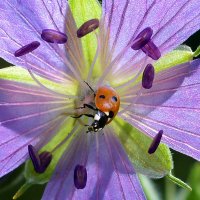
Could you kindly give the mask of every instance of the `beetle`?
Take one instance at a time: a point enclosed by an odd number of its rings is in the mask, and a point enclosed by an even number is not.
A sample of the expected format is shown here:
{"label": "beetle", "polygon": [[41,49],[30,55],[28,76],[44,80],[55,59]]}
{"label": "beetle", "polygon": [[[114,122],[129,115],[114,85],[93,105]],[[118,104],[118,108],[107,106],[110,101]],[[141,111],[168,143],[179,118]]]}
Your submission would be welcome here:
{"label": "beetle", "polygon": [[85,125],[88,126],[88,131],[86,132],[97,132],[105,127],[105,125],[111,122],[117,114],[119,109],[120,103],[120,98],[116,91],[111,87],[109,86],[100,86],[97,90],[96,92],[93,90],[87,82],[85,82],[92,91],[93,91],[94,95],[94,99],[95,107],[89,104],[83,104],[83,106],[76,109],[82,109],[87,107],[88,108],[96,112],[95,113],[94,115],[90,114],[82,114],[78,116],[73,116],[73,118],[79,118],[84,115],[88,117],[90,117],[94,119],[93,123],[90,125]]}

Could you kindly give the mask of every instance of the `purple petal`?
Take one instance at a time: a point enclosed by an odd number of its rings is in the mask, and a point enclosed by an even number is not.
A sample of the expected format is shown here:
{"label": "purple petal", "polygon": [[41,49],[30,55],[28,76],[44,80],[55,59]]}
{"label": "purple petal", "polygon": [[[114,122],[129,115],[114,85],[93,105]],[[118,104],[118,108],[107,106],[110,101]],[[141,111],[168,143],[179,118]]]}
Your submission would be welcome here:
{"label": "purple petal", "polygon": [[[131,103],[132,101],[132,106],[123,114],[121,116],[130,123],[153,138],[157,134],[159,130],[163,130],[164,134],[163,133],[162,141],[167,144],[172,148],[196,159],[200,161],[200,131],[199,133],[200,124],[199,116],[200,110],[200,60],[195,60],[195,61],[174,67],[159,73],[155,76],[153,88],[147,90],[141,89],[138,85],[133,89],[127,91],[128,98],[121,100]],[[138,92],[140,96],[137,96]]]}
{"label": "purple petal", "polygon": [[[145,199],[145,197],[137,177],[127,156],[118,140],[110,130],[105,128],[104,134],[100,133],[96,134],[86,134],[80,131],[70,146],[65,152],[60,161],[52,178],[48,184],[43,196],[42,200],[51,199],[57,199],[61,200],[70,199],[104,199],[108,200],[115,199]],[[87,180],[86,187],[81,190],[77,189],[74,185],[74,170],[77,165],[82,165],[86,167],[87,173]]]}
{"label": "purple petal", "polygon": [[29,144],[33,145],[37,150],[43,145],[48,142],[51,138],[56,132],[65,117],[60,115],[61,113],[65,112],[65,110],[68,105],[62,97],[56,96],[45,91],[41,88],[36,86],[23,84],[11,81],[0,80],[0,125],[1,123],[0,130],[0,177],[14,169],[22,163],[28,156],[28,148],[27,148]]}
{"label": "purple petal", "polygon": [[[77,51],[74,51],[75,47],[80,50],[80,46],[77,40],[75,44],[73,42],[67,45],[69,50],[70,51],[74,52],[73,56],[70,52],[69,56],[66,51],[64,46],[59,47],[62,52],[62,56],[58,53],[58,49],[54,45],[47,43],[41,39],[42,30],[47,29],[53,29],[65,33],[67,28],[68,33],[71,35],[70,38],[76,36],[75,25],[69,9],[67,1],[60,0],[48,2],[44,1],[32,1],[26,0],[22,1],[16,0],[6,0],[0,2],[0,8],[1,12],[0,17],[0,39],[1,37],[0,44],[1,47],[0,52],[0,56],[12,64],[30,68],[45,77],[51,78],[53,80],[62,81],[69,76],[65,73],[72,75],[66,64],[64,63],[64,59],[74,60],[74,57],[81,57],[76,55]],[[14,52],[23,46],[34,41],[38,41],[41,43],[40,47],[33,52],[23,57],[17,58],[14,56]]]}
{"label": "purple petal", "polygon": [[[157,1],[153,0],[149,1],[143,0],[139,1],[123,0],[113,0],[111,1],[103,0],[103,17],[105,30],[108,35],[109,33],[109,40],[104,37],[104,51],[108,54],[110,53],[112,58],[119,54],[127,45],[133,39],[137,37],[137,35],[147,27],[152,28],[153,32],[152,40],[157,47],[161,51],[162,55],[173,49],[179,45],[195,32],[200,29],[200,1],[192,0],[191,1],[185,0]],[[130,48],[124,56],[117,66],[113,67],[113,73],[116,73],[114,78],[118,79],[118,75],[120,78],[122,72],[127,68],[133,68],[134,64],[140,61],[146,55],[141,51],[134,51]]]}

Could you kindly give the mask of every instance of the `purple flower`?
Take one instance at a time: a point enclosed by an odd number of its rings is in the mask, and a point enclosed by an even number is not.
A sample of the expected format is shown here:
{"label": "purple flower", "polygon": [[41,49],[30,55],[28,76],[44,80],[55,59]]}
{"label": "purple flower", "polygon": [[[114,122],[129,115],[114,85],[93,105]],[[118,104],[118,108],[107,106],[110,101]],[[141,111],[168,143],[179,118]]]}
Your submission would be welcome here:
{"label": "purple flower", "polygon": [[[43,195],[43,200],[52,199],[146,199],[139,182],[136,172],[144,173],[153,177],[161,177],[169,173],[173,166],[164,163],[171,163],[170,152],[153,167],[155,155],[160,159],[162,154],[156,154],[160,141],[172,148],[200,161],[199,107],[200,60],[196,60],[156,72],[156,60],[174,49],[200,28],[200,2],[195,0],[158,1],[104,0],[102,4],[102,15],[100,19],[92,18],[86,20],[81,25],[73,11],[80,6],[78,1],[69,1],[72,9],[72,13],[66,0],[55,0],[49,1],[7,0],[0,3],[0,48],[0,56],[14,65],[25,68],[13,67],[1,70],[0,89],[0,162],[0,176],[7,174],[31,157],[36,172],[44,174],[50,163],[55,163],[55,159],[61,158]],[[115,89],[120,98],[121,104],[117,116],[107,125],[108,120],[116,114],[108,115],[103,111],[98,109],[102,115],[97,115],[97,110],[88,108],[77,109],[85,104],[95,108],[94,93],[103,85],[108,85]],[[133,127],[153,138],[152,145],[146,137],[139,134],[141,141],[133,139],[138,134]],[[90,0],[89,6],[95,8],[86,11],[94,14],[99,7],[94,0]],[[91,126],[95,119],[98,123],[99,129],[95,132],[95,126]],[[98,122],[99,118],[105,120],[102,124]],[[114,96],[113,101],[119,100]],[[164,170],[162,166],[167,166]]]}

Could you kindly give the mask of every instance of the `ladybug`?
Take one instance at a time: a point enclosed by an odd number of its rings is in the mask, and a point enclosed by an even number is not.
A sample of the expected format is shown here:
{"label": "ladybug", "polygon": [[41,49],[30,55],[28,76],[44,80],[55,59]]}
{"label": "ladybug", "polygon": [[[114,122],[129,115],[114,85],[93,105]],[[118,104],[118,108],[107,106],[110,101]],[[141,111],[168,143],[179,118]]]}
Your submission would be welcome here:
{"label": "ladybug", "polygon": [[83,104],[83,107],[79,107],[78,109],[85,108],[87,107],[88,108],[95,111],[95,113],[94,115],[90,114],[82,114],[78,116],[74,116],[74,118],[79,118],[84,115],[88,117],[92,117],[94,120],[92,124],[90,125],[85,125],[88,126],[88,131],[86,132],[93,132],[91,131],[97,132],[103,129],[105,125],[111,122],[117,114],[119,109],[120,103],[120,98],[116,91],[111,87],[107,86],[102,86],[98,88],[96,92],[90,87],[88,83],[86,83],[93,92],[94,94],[94,99],[95,107],[89,104]]}

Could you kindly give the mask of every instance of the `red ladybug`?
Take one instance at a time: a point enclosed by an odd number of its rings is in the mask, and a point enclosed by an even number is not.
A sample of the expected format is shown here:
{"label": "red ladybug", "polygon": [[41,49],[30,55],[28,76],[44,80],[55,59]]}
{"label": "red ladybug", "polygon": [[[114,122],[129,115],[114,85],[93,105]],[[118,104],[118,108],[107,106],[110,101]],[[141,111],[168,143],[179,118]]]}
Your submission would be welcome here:
{"label": "red ladybug", "polygon": [[95,94],[95,105],[97,109],[105,113],[108,117],[111,116],[108,120],[106,124],[110,123],[114,118],[118,112],[120,104],[120,98],[116,91],[111,87],[107,86],[101,86],[103,87],[99,87]]}
{"label": "red ladybug", "polygon": [[94,118],[94,120],[92,124],[88,126],[88,131],[86,132],[92,132],[92,131],[96,132],[104,128],[104,126],[112,121],[118,112],[120,104],[120,98],[116,91],[111,87],[107,86],[102,86],[98,88],[96,92],[86,83],[89,87],[94,93],[95,97],[95,107],[92,107],[94,106],[88,104],[84,104],[83,107],[79,107],[81,108],[85,108],[86,107],[95,111],[95,113],[94,115],[88,114],[84,114],[77,116],[73,117],[76,118],[78,118],[82,116],[83,115]]}

